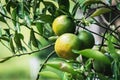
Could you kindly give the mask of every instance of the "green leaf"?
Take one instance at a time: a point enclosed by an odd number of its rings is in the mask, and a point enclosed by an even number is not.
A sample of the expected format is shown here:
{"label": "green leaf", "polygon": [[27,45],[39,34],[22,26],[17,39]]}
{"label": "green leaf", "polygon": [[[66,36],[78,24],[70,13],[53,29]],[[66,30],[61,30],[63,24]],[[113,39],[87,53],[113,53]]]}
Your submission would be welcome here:
{"label": "green leaf", "polygon": [[69,12],[70,5],[69,0],[58,0],[59,9],[65,11],[65,12]]}
{"label": "green leaf", "polygon": [[0,37],[2,37],[2,28],[0,26]]}
{"label": "green leaf", "polygon": [[22,45],[20,36],[18,32],[16,30],[15,34],[14,39],[16,45],[18,49],[22,50]]}
{"label": "green leaf", "polygon": [[48,10],[53,16],[55,14],[56,8],[57,8],[53,2],[47,1],[42,2],[44,3],[46,10]]}
{"label": "green leaf", "polygon": [[9,42],[10,41],[8,37],[2,36],[1,38],[0,36],[0,40],[3,40]]}
{"label": "green leaf", "polygon": [[17,9],[16,8],[12,11],[12,15],[11,13],[12,17],[13,20],[12,21],[15,26],[16,26],[17,21],[16,23],[17,13]]}
{"label": "green leaf", "polygon": [[120,62],[118,60],[114,60],[112,64],[112,68],[114,76],[114,80],[119,80],[120,78]]}
{"label": "green leaf", "polygon": [[17,14],[22,20],[24,17],[24,6],[23,2],[19,2],[17,8]]}
{"label": "green leaf", "polygon": [[45,28],[44,33],[48,36],[52,36],[53,32],[51,25],[48,23],[43,26],[45,27],[44,30]]}
{"label": "green leaf", "polygon": [[0,16],[0,21],[6,23],[6,21],[4,17],[2,16]]}
{"label": "green leaf", "polygon": [[24,14],[24,19],[28,27],[29,26],[30,28],[31,24],[31,20],[30,16],[26,11]]}
{"label": "green leaf", "polygon": [[32,43],[34,47],[39,48],[39,43],[40,43],[36,38],[34,32],[33,28],[32,30],[31,28],[30,37],[30,43]]}
{"label": "green leaf", "polygon": [[36,26],[38,31],[39,31],[40,34],[43,34],[43,23],[39,22],[36,22]]}
{"label": "green leaf", "polygon": [[15,31],[16,29],[19,33],[20,31],[20,24],[18,23],[19,19],[17,15],[17,8],[13,8],[15,9],[13,10],[11,15],[13,20],[12,21],[15,27]]}
{"label": "green leaf", "polygon": [[12,38],[10,38],[10,44],[9,42],[10,46],[10,47],[13,53],[15,54],[15,49]]}
{"label": "green leaf", "polygon": [[112,42],[112,36],[110,35],[109,34],[107,43],[108,45],[108,49],[111,55],[114,59],[118,59],[119,57],[119,55],[118,55],[114,46]]}
{"label": "green leaf", "polygon": [[5,15],[6,15],[6,11],[1,2],[0,5],[0,12]]}
{"label": "green leaf", "polygon": [[111,11],[111,9],[107,8],[103,7],[105,8],[98,8],[95,12],[94,11],[90,17],[94,17],[99,16],[105,13],[107,13]]}
{"label": "green leaf", "polygon": [[51,41],[51,42],[55,42],[57,40],[58,36],[52,36],[47,39]]}
{"label": "green leaf", "polygon": [[102,61],[104,63],[110,64],[110,59],[102,53],[99,51],[91,49],[86,49],[82,50],[79,51],[77,50],[73,50],[74,53],[81,54],[81,55],[86,57],[96,59],[94,60]]}
{"label": "green leaf", "polygon": [[119,11],[120,9],[120,3],[116,3],[118,4],[116,6]]}
{"label": "green leaf", "polygon": [[72,11],[72,16],[76,16],[74,15],[76,14],[79,7],[79,3],[76,3],[73,8]]}
{"label": "green leaf", "polygon": [[87,0],[83,2],[85,3],[81,4],[86,7],[91,5],[94,4],[99,4],[103,2],[100,0]]}
{"label": "green leaf", "polygon": [[14,1],[10,0],[6,2],[6,8],[7,12],[11,14],[11,7],[14,8],[17,6],[17,1]]}
{"label": "green leaf", "polygon": [[43,71],[38,74],[43,78],[47,80],[47,79],[52,80],[61,80],[60,76],[54,72],[50,71]]}
{"label": "green leaf", "polygon": [[4,29],[5,33],[6,36],[10,37],[11,36],[10,31],[10,29]]}
{"label": "green leaf", "polygon": [[45,23],[50,23],[51,24],[52,23],[54,19],[53,16],[49,15],[42,14],[38,16],[41,17],[38,19],[44,22]]}
{"label": "green leaf", "polygon": [[77,73],[74,69],[72,65],[67,62],[63,61],[60,61],[56,60],[58,61],[54,61],[46,63],[46,65],[59,70],[62,71],[67,72],[72,74],[76,74]]}

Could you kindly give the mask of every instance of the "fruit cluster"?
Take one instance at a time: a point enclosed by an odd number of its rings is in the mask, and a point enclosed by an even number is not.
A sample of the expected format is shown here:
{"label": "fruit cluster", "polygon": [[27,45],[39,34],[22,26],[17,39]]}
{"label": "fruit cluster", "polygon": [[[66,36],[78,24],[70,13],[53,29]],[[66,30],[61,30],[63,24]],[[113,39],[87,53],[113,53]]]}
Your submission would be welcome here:
{"label": "fruit cluster", "polygon": [[73,54],[75,53],[71,50],[81,50],[91,48],[93,47],[95,42],[94,37],[92,34],[92,33],[89,32],[84,30],[80,30],[80,32],[78,29],[78,34],[75,34],[76,28],[76,26],[74,22],[74,21],[75,20],[70,17],[66,15],[62,15],[58,17],[53,21],[52,27],[54,32],[57,36],[59,36],[55,43],[55,50],[58,56],[62,58],[69,59],[76,59],[76,57],[80,56],[77,54]]}

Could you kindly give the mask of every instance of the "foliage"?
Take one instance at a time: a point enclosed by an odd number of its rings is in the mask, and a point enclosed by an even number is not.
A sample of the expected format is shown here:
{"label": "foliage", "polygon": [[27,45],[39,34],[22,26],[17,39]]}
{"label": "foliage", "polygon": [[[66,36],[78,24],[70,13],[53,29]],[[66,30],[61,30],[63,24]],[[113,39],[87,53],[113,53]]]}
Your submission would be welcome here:
{"label": "foliage", "polygon": [[[38,80],[43,74],[47,74],[51,73],[55,75],[57,79],[59,78],[58,74],[53,72],[47,71],[43,72],[41,71],[45,69],[44,66],[49,66],[46,64],[54,54],[55,53],[53,47],[54,47],[54,43],[57,38],[52,29],[52,24],[54,19],[59,16],[62,15],[67,15],[73,18],[76,25],[76,29],[75,34],[77,34],[80,28],[88,31],[95,35],[97,35],[102,38],[102,40],[101,44],[94,44],[95,48],[82,50],[80,51],[72,50],[76,53],[81,55],[79,56],[82,57],[82,60],[77,59],[79,60],[74,61],[62,59],[59,60],[62,61],[62,60],[66,63],[70,63],[70,66],[72,66],[74,72],[75,70],[76,74],[72,74],[71,72],[67,72],[64,70],[59,69],[61,73],[64,73],[62,80],[91,80],[95,79],[106,80],[119,80],[120,76],[120,62],[119,57],[120,57],[119,53],[120,45],[119,27],[120,25],[115,25],[115,22],[119,19],[120,15],[120,5],[119,0],[115,0],[116,4],[117,5],[112,5],[113,0],[0,0],[0,22],[1,24],[5,24],[5,26],[0,26],[0,43],[8,49],[13,53],[12,56],[10,56],[0,59],[0,63],[4,62],[14,57],[36,53],[37,54],[45,55],[45,62],[42,64],[37,77],[36,80]],[[94,59],[98,60],[105,62],[101,58],[96,58],[97,54],[104,56],[106,64],[107,63],[109,62],[111,66],[108,66],[112,69],[112,74],[110,75],[106,75],[102,73],[96,72],[92,66]],[[104,34],[99,34],[88,29],[87,27],[93,24],[96,25],[105,30]],[[28,41],[25,41],[26,37],[23,33],[25,28],[29,31],[24,34],[27,34]],[[80,18],[76,17],[77,15],[77,10],[81,10],[81,16]],[[98,17],[102,18],[102,22],[96,19],[96,17]],[[90,54],[96,54],[93,56],[88,56],[87,54],[91,55]],[[55,37],[54,40],[50,40],[51,37]],[[46,75],[50,78],[55,78],[52,76]],[[56,59],[60,59],[57,57],[56,55]],[[44,50],[47,52],[42,52]],[[70,68],[65,67],[68,69]],[[104,16],[107,15],[107,17]],[[64,67],[64,65],[61,66]]]}

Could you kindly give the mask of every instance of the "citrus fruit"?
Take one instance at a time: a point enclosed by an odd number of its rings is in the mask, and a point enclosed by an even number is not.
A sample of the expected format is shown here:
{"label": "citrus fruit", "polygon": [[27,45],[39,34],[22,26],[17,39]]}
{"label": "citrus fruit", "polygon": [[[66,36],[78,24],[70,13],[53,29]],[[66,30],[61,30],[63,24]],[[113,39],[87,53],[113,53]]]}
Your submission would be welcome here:
{"label": "citrus fruit", "polygon": [[79,31],[78,36],[83,45],[82,47],[83,49],[92,48],[93,47],[95,42],[94,37],[95,36],[91,35],[93,34],[87,31],[81,30],[83,31]]}
{"label": "citrus fruit", "polygon": [[79,39],[75,34],[70,33],[66,33],[62,35],[56,40],[55,45],[55,50],[58,56],[66,59],[74,59],[79,55],[72,52],[73,49],[77,50],[81,49],[82,44],[81,43]]}
{"label": "citrus fruit", "polygon": [[72,18],[66,15],[63,15],[59,16],[56,18],[55,19],[53,22],[52,27],[55,34],[59,36],[65,33],[74,33],[75,29],[75,24]]}
{"label": "citrus fruit", "polygon": [[105,63],[100,61],[94,60],[93,63],[93,68],[96,72],[101,73],[105,75],[112,75],[112,73],[111,64],[105,64]]}

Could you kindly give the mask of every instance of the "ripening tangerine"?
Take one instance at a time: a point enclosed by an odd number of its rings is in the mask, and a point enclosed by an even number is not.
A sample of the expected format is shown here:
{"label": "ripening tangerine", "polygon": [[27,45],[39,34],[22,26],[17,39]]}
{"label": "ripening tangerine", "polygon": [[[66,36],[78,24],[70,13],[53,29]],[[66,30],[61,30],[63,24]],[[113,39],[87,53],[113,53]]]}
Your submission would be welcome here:
{"label": "ripening tangerine", "polygon": [[54,22],[53,20],[52,28],[55,34],[59,36],[65,33],[74,33],[75,31],[75,25],[74,20],[70,17],[66,15],[60,15],[62,16],[57,16],[59,17],[55,18]]}
{"label": "ripening tangerine", "polygon": [[79,56],[79,55],[72,52],[73,49],[77,50],[81,49],[82,45],[82,44],[79,39],[75,34],[70,33],[66,33],[62,35],[56,40],[55,45],[55,50],[58,56],[66,59],[74,59]]}

